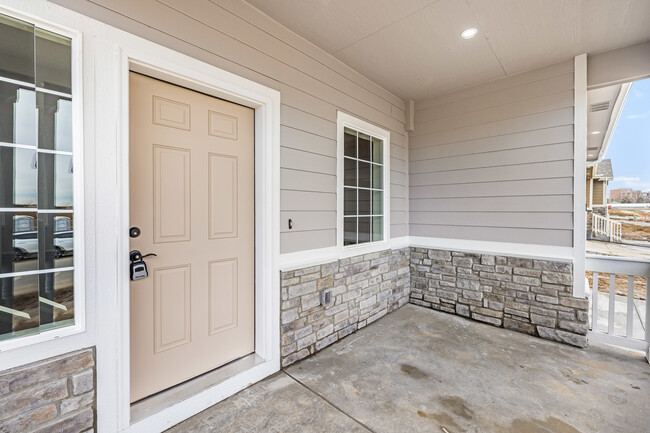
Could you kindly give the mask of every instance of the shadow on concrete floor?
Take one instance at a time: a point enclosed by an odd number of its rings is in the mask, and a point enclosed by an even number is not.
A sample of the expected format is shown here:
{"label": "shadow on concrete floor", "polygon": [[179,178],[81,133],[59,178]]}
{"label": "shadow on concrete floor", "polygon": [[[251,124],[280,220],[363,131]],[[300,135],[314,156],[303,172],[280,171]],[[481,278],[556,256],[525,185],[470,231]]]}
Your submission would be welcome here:
{"label": "shadow on concrete floor", "polygon": [[218,404],[173,428],[171,432],[427,432],[454,433],[467,432],[524,433],[582,433],[649,432],[650,367],[641,355],[596,344],[583,350],[411,305],[407,305],[343,340]]}

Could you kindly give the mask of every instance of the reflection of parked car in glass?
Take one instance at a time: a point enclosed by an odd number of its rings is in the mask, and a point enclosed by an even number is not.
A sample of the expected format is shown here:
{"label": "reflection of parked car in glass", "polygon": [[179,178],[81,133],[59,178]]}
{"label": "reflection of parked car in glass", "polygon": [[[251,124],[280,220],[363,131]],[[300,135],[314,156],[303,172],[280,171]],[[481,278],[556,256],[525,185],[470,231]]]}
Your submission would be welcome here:
{"label": "reflection of parked car in glass", "polygon": [[69,230],[65,231],[58,232],[54,234],[55,254],[54,258],[58,258],[64,255],[72,254],[74,247],[73,231]]}
{"label": "reflection of parked car in glass", "polygon": [[14,233],[18,233],[32,231],[36,229],[35,223],[35,219],[33,216],[25,215],[16,215],[12,218],[14,218]]}
{"label": "reflection of parked car in glass", "polygon": [[38,252],[38,231],[22,231],[14,234],[14,261],[19,261],[23,259],[36,256]]}
{"label": "reflection of parked car in glass", "polygon": [[[24,259],[36,257],[38,254],[38,232],[36,229],[36,220],[33,216],[27,215],[16,215],[14,218],[14,261],[19,261]],[[53,241],[54,253],[54,258],[58,258],[73,253],[74,243],[71,218],[66,216],[54,216],[54,237]]]}
{"label": "reflection of parked car in glass", "polygon": [[56,216],[54,217],[55,229],[55,233],[57,232],[68,231],[72,230],[72,222],[70,217],[62,216]]}
{"label": "reflection of parked car in glass", "polygon": [[[29,232],[22,232],[14,234],[14,261],[19,261],[28,258],[35,257],[38,253],[38,231],[31,231]],[[55,233],[54,236],[54,258],[58,258],[73,253],[74,245],[73,231],[69,230]]]}

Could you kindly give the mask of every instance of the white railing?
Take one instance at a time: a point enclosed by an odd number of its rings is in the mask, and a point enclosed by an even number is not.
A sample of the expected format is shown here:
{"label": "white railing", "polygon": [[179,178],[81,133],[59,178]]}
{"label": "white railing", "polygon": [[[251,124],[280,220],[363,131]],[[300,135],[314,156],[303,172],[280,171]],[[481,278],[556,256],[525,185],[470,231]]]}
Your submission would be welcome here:
{"label": "white railing", "polygon": [[602,235],[609,238],[610,241],[621,242],[622,232],[622,224],[619,222],[601,216],[594,213],[592,216],[593,217],[592,222],[593,231],[598,235]]}
{"label": "white railing", "polygon": [[[650,339],[650,309],[647,303],[650,293],[650,260],[634,259],[629,258],[587,255],[586,260],[586,271],[594,273],[591,290],[591,330],[588,335],[589,339],[645,352],[650,363],[650,354],[648,350]],[[599,329],[599,312],[605,308],[599,309],[598,282],[604,275],[609,275],[608,307],[606,311],[607,319],[605,329]],[[646,277],[645,294],[646,301],[638,301],[635,306],[634,289],[635,276]],[[616,295],[615,285],[616,275],[622,275],[627,276],[627,291],[626,296]],[[615,333],[616,315],[621,319],[624,314],[625,332]],[[634,336],[635,322],[642,328],[642,332]],[[625,303],[625,308],[616,309],[617,300],[620,308]],[[638,308],[641,303],[645,306],[645,310],[642,314],[643,308]]]}

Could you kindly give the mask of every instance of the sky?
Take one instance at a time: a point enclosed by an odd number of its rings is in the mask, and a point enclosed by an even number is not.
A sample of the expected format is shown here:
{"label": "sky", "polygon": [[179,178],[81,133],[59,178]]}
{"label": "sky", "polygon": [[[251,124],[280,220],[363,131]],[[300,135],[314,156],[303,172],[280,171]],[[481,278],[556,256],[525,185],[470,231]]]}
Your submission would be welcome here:
{"label": "sky", "polygon": [[614,176],[614,180],[609,182],[608,189],[629,188],[645,191],[650,190],[650,78],[632,83],[631,87],[616,128],[614,132],[608,149],[604,158],[611,158]]}

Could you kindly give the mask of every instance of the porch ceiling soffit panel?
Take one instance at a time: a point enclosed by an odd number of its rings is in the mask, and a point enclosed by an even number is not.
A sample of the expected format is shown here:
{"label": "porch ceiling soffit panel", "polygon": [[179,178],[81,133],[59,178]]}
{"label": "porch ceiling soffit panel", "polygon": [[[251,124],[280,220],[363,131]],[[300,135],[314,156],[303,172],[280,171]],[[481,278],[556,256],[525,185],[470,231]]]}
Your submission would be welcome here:
{"label": "porch ceiling soffit panel", "polygon": [[[594,54],[650,40],[650,2],[643,0],[613,2],[609,0],[534,0],[523,2],[515,0],[411,0],[398,2],[393,0],[337,0],[298,2],[291,0],[247,0],[254,6],[285,26],[317,45],[392,92],[407,99],[422,100],[444,93],[571,59],[581,53]],[[470,40],[460,39],[460,31],[470,27],[479,28],[478,36]]]}

